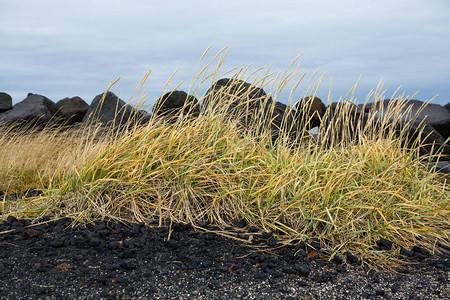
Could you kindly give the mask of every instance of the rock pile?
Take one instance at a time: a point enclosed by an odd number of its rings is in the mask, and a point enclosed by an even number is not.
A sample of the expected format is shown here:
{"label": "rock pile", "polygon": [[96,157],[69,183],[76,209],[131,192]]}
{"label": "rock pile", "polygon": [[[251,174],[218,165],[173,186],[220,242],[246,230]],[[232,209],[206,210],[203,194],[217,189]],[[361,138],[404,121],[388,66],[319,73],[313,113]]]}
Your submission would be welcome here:
{"label": "rock pile", "polygon": [[[419,140],[421,144],[420,151],[422,155],[439,153],[441,151],[446,156],[450,155],[449,137],[450,123],[450,113],[445,107],[435,104],[425,104],[424,102],[417,100],[402,101],[400,104],[398,99],[388,99],[378,102],[358,105],[339,103],[332,103],[330,109],[329,113],[323,121],[335,130],[340,138],[347,138],[351,140],[356,140],[363,129],[367,133],[382,128],[384,132],[394,131],[398,138],[403,131],[402,139],[405,146],[409,148],[413,146],[414,141]],[[450,160],[448,157],[443,156],[440,160]],[[394,107],[401,108],[395,111]],[[387,126],[381,127],[384,122]],[[341,118],[344,114],[346,118]]]}
{"label": "rock pile", "polygon": [[[423,144],[421,154],[435,153],[438,148],[444,153],[436,167],[447,174],[450,170],[450,102],[446,105],[428,104],[424,106],[424,102],[417,100],[410,100],[401,109],[400,114],[386,116],[386,111],[397,104],[397,99],[389,99],[379,102],[362,105],[333,103],[327,108],[320,98],[314,96],[302,98],[292,107],[276,101],[261,88],[237,79],[223,78],[212,84],[202,98],[201,107],[197,98],[182,91],[171,91],[157,100],[153,110],[153,116],[166,119],[172,122],[180,115],[195,118],[210,111],[226,112],[232,119],[238,119],[243,129],[258,133],[267,127],[273,140],[278,139],[283,132],[295,139],[309,130],[322,124],[329,125],[343,138],[357,139],[360,132],[358,125],[363,128],[369,123],[375,128],[380,125],[383,118],[387,118],[394,128],[396,134],[406,130],[407,136],[403,136],[405,147],[412,147],[411,143],[418,137]],[[79,97],[65,98],[55,103],[44,96],[30,93],[24,100],[13,106],[11,96],[5,93],[0,93],[0,124],[22,123],[32,121],[41,126],[49,124],[63,124],[68,125],[81,124],[96,121],[106,126],[120,127],[126,124],[144,124],[150,120],[151,115],[144,111],[139,111],[122,100],[112,92],[96,95],[90,106]],[[341,113],[343,109],[349,110],[344,121]]]}
{"label": "rock pile", "polygon": [[[320,119],[325,111],[325,107],[319,98],[307,99],[301,99],[296,107],[308,108],[307,114],[303,114],[284,104],[273,100],[271,96],[266,94],[264,90],[241,80],[225,78],[216,82],[209,88],[204,97],[202,109],[205,111],[213,110],[227,113],[233,118],[238,118],[243,128],[254,130],[262,130],[265,128],[269,128],[273,140],[276,140],[280,135],[282,131],[288,132],[290,137],[294,138],[299,135],[300,131],[304,129],[309,129],[318,125]],[[310,126],[305,127],[303,122],[308,122]],[[308,120],[312,117],[313,121]],[[313,106],[310,100],[313,100]]]}
{"label": "rock pile", "polygon": [[124,124],[128,121],[133,120],[140,121],[144,120],[148,121],[150,117],[146,111],[138,111],[111,92],[104,94],[98,94],[92,101],[90,106],[84,100],[79,97],[65,98],[55,103],[46,97],[41,95],[29,93],[25,99],[12,107],[11,98],[7,93],[0,93],[0,123],[4,125],[21,124],[32,122],[40,126],[49,125],[71,125],[96,121],[100,122],[106,126],[111,125],[117,127]]}
{"label": "rock pile", "polygon": [[29,93],[27,97],[21,102],[15,105],[10,109],[0,114],[0,122],[9,123],[20,122],[26,122],[33,121],[40,125],[45,124],[51,122],[57,111],[54,103],[50,100],[44,96]]}

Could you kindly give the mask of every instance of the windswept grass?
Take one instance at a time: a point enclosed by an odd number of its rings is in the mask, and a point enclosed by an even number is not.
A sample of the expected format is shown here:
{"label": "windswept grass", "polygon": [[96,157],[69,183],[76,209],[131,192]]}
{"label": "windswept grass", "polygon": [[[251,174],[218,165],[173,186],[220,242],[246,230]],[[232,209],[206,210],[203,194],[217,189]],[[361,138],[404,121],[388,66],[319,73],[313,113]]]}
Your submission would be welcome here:
{"label": "windswept grass", "polygon": [[78,163],[82,163],[89,157],[88,153],[94,152],[99,145],[94,142],[93,138],[86,138],[89,133],[80,130],[62,131],[58,129],[46,129],[39,131],[28,128],[0,127],[0,155],[1,159],[0,168],[0,190],[4,191],[13,192],[22,191],[31,187],[39,187],[48,185],[53,177],[58,174],[58,171],[64,172]]}
{"label": "windswept grass", "polygon": [[[314,237],[326,242],[333,254],[346,250],[359,253],[369,260],[393,261],[391,256],[370,250],[375,240],[384,237],[404,247],[419,243],[432,251],[437,242],[449,245],[450,221],[450,196],[448,183],[427,171],[417,148],[408,151],[401,146],[401,141],[394,136],[394,128],[385,120],[381,126],[372,124],[351,130],[358,132],[358,140],[351,139],[351,133],[346,134],[347,119],[353,105],[349,103],[340,111],[339,126],[334,122],[323,123],[318,138],[314,138],[305,130],[299,130],[297,139],[293,140],[284,124],[278,141],[273,141],[268,130],[255,132],[254,127],[243,130],[239,118],[229,118],[224,111],[207,110],[194,120],[182,115],[174,122],[154,119],[145,126],[135,126],[102,140],[95,139],[95,131],[86,127],[83,132],[42,132],[34,134],[4,134],[0,139],[3,145],[0,155],[5,158],[0,165],[3,189],[21,189],[32,186],[47,186],[45,196],[15,202],[3,201],[4,217],[10,214],[22,216],[49,214],[55,217],[70,215],[81,221],[110,217],[114,219],[149,223],[155,217],[193,223],[205,221],[224,227],[242,219],[262,230],[278,231],[281,240]],[[205,67],[196,79],[202,84],[209,78],[216,79],[217,69],[208,77]],[[275,82],[267,72],[258,83],[266,88]],[[293,76],[289,74],[281,79],[277,92]],[[376,102],[384,95],[377,92],[372,96]],[[235,77],[246,80],[241,69]],[[401,106],[393,108],[392,114],[399,113]],[[256,128],[268,127],[257,121]],[[262,120],[262,116],[251,116],[256,120]]]}

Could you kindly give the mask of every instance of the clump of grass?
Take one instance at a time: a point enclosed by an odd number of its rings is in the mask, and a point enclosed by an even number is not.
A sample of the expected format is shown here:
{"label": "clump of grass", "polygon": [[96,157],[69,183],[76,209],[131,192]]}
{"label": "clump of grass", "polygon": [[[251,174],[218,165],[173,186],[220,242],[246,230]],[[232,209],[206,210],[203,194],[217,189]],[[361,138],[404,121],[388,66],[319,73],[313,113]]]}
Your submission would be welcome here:
{"label": "clump of grass", "polygon": [[84,133],[79,130],[61,131],[61,128],[45,128],[39,131],[32,128],[11,126],[2,126],[0,132],[0,156],[2,159],[0,165],[0,190],[7,192],[13,192],[22,191],[31,187],[41,187],[49,184],[52,178],[55,174],[55,170],[67,169],[87,158],[86,153],[95,149],[93,143],[83,137]]}
{"label": "clump of grass", "polygon": [[[395,128],[387,117],[379,125],[369,121],[364,125],[359,125],[346,135],[346,129],[354,123],[346,123],[352,110],[348,108],[339,111],[340,126],[335,122],[323,122],[318,138],[311,138],[307,130],[299,130],[297,138],[293,140],[289,130],[293,128],[281,123],[278,139],[274,142],[265,120],[269,115],[253,115],[254,125],[243,130],[240,117],[229,118],[226,110],[205,110],[198,118],[178,117],[174,123],[155,118],[145,126],[132,126],[97,143],[90,134],[72,136],[56,135],[44,142],[58,154],[53,167],[42,167],[49,159],[36,160],[31,165],[38,178],[49,185],[44,196],[29,200],[26,205],[21,202],[7,204],[8,213],[23,215],[32,211],[58,216],[68,215],[83,221],[104,218],[150,223],[156,217],[181,222],[197,223],[205,220],[223,228],[242,218],[259,228],[279,232],[282,240],[313,237],[325,242],[334,254],[346,250],[358,253],[373,260],[393,261],[392,256],[377,254],[370,250],[376,239],[383,237],[394,241],[398,246],[407,247],[419,243],[432,251],[437,241],[449,245],[449,231],[450,195],[447,183],[425,169],[418,151],[421,142],[416,142],[416,147],[407,151],[395,134]],[[37,137],[32,139],[19,136],[13,138],[26,149],[44,141]],[[263,88],[274,82],[267,73],[259,82]],[[217,75],[207,76],[204,68],[200,84]],[[278,87],[283,88],[287,79],[293,77],[289,73]],[[374,94],[374,101],[382,99],[383,94]],[[398,114],[402,107],[397,105],[392,112]],[[230,104],[224,99],[219,108]],[[350,138],[356,130],[359,139]],[[26,155],[20,155],[15,160],[23,160]],[[27,164],[18,164],[17,170]],[[325,118],[333,113],[328,111]]]}

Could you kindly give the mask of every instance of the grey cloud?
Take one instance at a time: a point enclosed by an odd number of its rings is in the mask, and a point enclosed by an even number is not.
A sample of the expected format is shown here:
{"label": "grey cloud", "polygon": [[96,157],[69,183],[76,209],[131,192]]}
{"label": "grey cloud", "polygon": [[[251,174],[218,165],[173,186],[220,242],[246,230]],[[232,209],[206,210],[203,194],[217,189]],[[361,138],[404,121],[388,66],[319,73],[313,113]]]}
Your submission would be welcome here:
{"label": "grey cloud", "polygon": [[[331,79],[333,101],[344,95],[362,74],[357,96],[360,100],[383,78],[390,93],[401,84],[410,95],[419,89],[423,92],[417,97],[425,100],[441,93],[440,103],[450,102],[449,71],[450,60],[447,53],[450,45],[449,5],[440,1],[378,1],[374,2],[352,1],[229,1],[225,2],[209,1],[129,1],[40,1],[26,2],[0,0],[0,39],[5,42],[0,43],[1,90],[16,94],[15,101],[21,99],[28,91],[39,90],[44,94],[56,98],[77,94],[84,95],[88,101],[105,88],[109,81],[118,77],[122,78],[113,89],[122,93],[125,99],[129,98],[144,73],[151,67],[152,73],[146,86],[151,102],[160,95],[165,82],[175,69],[179,69],[171,87],[184,80],[183,89],[187,89],[200,56],[209,45],[213,46],[207,60],[223,47],[231,46],[221,71],[253,64],[252,70],[273,64],[273,72],[283,71],[298,54],[305,53],[300,60],[302,72],[308,72],[307,77],[319,68],[319,75],[327,72],[318,95],[326,99]],[[301,84],[294,96],[301,97],[307,82]],[[289,92],[284,92],[283,97],[288,97]]]}

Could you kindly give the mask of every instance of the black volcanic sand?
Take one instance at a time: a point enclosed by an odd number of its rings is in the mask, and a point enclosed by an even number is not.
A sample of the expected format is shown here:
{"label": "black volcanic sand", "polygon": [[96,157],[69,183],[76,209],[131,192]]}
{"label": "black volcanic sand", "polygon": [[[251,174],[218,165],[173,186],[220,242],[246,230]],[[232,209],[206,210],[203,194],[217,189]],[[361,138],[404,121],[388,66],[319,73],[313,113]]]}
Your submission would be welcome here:
{"label": "black volcanic sand", "polygon": [[[331,262],[323,258],[319,249],[314,250],[301,241],[282,247],[272,233],[256,233],[243,222],[238,222],[232,231],[241,239],[253,238],[252,243],[246,243],[208,231],[217,229],[205,224],[199,224],[204,230],[195,230],[191,225],[178,223],[159,227],[157,220],[150,227],[143,224],[120,223],[109,220],[100,221],[93,224],[71,226],[73,220],[68,218],[52,221],[48,218],[40,219],[38,226],[27,219],[19,219],[9,216],[0,226],[0,299],[366,299],[449,299],[450,248],[441,245],[444,252],[433,256],[427,251],[417,246],[401,250],[407,265],[391,272],[377,272],[361,269],[359,258],[348,253],[343,257],[335,257]],[[374,246],[374,251],[391,248],[391,241],[381,240]],[[317,243],[311,242],[311,246],[321,248]]]}

